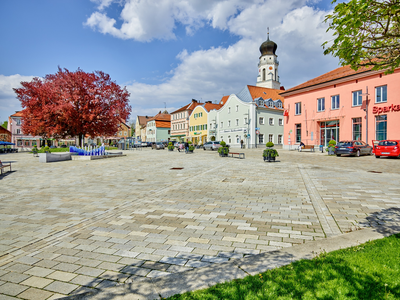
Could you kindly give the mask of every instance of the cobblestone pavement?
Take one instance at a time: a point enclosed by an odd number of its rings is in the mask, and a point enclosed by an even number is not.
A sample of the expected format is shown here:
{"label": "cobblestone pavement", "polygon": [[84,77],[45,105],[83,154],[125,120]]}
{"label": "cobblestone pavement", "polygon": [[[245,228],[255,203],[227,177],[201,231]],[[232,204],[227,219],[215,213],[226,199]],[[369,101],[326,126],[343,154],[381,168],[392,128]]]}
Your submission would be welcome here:
{"label": "cobblestone pavement", "polygon": [[44,164],[27,153],[0,155],[2,162],[11,161],[13,170],[0,178],[0,299],[51,299],[140,280],[146,277],[155,277],[224,262],[228,260],[330,237],[382,223],[391,218],[392,208],[400,208],[400,159],[376,159],[372,156],[358,157],[332,157],[325,154],[280,150],[277,163],[262,162],[262,149],[240,150],[246,153],[246,159],[220,158],[216,152],[197,150],[192,154],[144,149],[140,151],[125,151],[125,157],[91,161],[69,161]]}

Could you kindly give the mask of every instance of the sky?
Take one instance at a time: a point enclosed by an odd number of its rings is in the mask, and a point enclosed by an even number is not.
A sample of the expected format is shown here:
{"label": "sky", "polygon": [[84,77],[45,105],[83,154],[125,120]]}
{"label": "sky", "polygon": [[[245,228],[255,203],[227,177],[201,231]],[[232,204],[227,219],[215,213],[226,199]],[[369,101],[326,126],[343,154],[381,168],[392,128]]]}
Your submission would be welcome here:
{"label": "sky", "polygon": [[22,109],[13,89],[20,87],[20,82],[56,73],[59,67],[74,71],[79,68],[86,72],[102,71],[110,75],[112,80],[129,91],[132,111],[129,121],[134,122],[137,115],[153,116],[161,110],[173,111],[187,104],[193,99],[204,101],[218,101],[225,95],[237,93],[246,85],[255,85],[257,80],[260,45],[267,39],[267,30],[269,26],[270,40],[276,42],[281,85],[287,89],[339,67],[338,58],[323,55],[322,43],[332,40],[331,32],[326,32],[328,24],[324,22],[325,17],[333,8],[330,0],[57,0],[14,0],[0,2],[0,122],[6,121],[10,115]]}

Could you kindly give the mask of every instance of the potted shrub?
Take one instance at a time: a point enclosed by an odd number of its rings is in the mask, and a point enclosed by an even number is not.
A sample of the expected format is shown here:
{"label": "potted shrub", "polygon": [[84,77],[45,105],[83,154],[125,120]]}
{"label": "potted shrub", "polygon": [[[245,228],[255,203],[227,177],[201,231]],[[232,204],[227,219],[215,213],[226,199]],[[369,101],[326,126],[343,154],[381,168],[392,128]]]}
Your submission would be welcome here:
{"label": "potted shrub", "polygon": [[32,150],[33,155],[34,157],[38,157],[38,150],[36,145],[35,144]]}
{"label": "potted shrub", "polygon": [[50,148],[49,146],[45,146],[43,150],[44,150],[44,153],[51,153]]}
{"label": "potted shrub", "polygon": [[173,151],[174,149],[174,147],[171,141],[170,143],[169,141],[168,146],[168,151]]}
{"label": "potted shrub", "polygon": [[229,148],[224,141],[221,141],[220,143],[221,147],[218,148],[218,150],[219,156],[223,157],[227,157],[229,152]]}
{"label": "potted shrub", "polygon": [[332,140],[329,141],[328,146],[326,149],[326,150],[328,153],[328,155],[334,155],[335,148],[336,144],[336,141],[332,139]]}
{"label": "potted shrub", "polygon": [[277,156],[279,156],[278,151],[275,149],[273,149],[274,145],[274,143],[270,142],[269,141],[266,145],[267,148],[263,151],[263,157],[264,161],[269,161],[267,162],[275,161]]}
{"label": "potted shrub", "polygon": [[188,149],[188,153],[193,153],[195,147],[193,146],[191,141],[188,142],[189,146]]}

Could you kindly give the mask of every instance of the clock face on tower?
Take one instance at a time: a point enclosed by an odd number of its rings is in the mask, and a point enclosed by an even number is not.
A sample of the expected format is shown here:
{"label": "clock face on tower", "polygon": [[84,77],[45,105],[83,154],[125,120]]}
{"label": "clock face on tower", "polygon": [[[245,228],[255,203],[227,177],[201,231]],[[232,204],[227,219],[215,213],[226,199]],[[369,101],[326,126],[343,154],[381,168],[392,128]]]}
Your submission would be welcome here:
{"label": "clock face on tower", "polygon": [[270,65],[269,70],[272,70],[274,68],[271,66]]}

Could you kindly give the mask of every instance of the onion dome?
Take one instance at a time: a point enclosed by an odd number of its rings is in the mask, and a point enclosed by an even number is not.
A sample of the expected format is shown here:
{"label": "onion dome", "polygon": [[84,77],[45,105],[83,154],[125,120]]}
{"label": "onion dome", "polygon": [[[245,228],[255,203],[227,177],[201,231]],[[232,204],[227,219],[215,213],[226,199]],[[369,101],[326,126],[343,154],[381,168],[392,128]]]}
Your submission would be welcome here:
{"label": "onion dome", "polygon": [[276,55],[275,53],[277,48],[277,44],[274,42],[269,40],[269,34],[267,40],[268,41],[263,42],[261,46],[260,47],[260,51],[262,56],[265,55]]}

